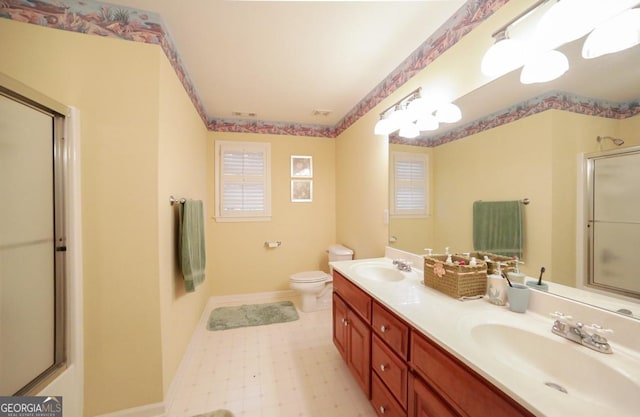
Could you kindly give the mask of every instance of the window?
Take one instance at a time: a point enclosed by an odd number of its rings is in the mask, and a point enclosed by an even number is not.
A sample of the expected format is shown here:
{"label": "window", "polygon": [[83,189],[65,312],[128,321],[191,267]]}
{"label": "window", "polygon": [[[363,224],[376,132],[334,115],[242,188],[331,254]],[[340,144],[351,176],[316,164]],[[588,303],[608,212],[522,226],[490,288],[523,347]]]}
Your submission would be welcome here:
{"label": "window", "polygon": [[266,143],[242,142],[216,141],[216,221],[265,221],[270,220],[271,210],[270,160],[270,144]]}
{"label": "window", "polygon": [[428,155],[423,153],[392,152],[391,157],[391,215],[398,217],[426,217],[428,214]]}

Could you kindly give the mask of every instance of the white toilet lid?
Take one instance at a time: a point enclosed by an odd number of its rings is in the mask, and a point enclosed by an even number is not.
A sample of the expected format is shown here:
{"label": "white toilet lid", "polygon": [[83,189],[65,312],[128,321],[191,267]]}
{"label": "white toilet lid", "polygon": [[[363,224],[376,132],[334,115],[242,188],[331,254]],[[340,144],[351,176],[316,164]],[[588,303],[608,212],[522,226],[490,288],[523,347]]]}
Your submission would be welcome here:
{"label": "white toilet lid", "polygon": [[329,275],[322,271],[306,271],[302,272],[296,273],[290,276],[291,281],[304,283],[319,282],[326,281],[329,277]]}

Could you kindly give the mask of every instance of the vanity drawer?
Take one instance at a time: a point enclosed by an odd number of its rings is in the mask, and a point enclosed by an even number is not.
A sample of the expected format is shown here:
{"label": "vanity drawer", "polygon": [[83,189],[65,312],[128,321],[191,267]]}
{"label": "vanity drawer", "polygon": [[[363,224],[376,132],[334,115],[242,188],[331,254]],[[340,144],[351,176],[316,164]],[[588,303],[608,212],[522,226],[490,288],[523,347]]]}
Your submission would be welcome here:
{"label": "vanity drawer", "polygon": [[530,412],[509,397],[489,382],[441,348],[437,347],[425,337],[413,330],[410,339],[410,366],[415,370],[459,413],[471,417],[514,417],[533,416]]}
{"label": "vanity drawer", "polygon": [[382,339],[401,357],[405,360],[408,358],[409,327],[392,313],[381,306],[376,302],[373,303],[372,325],[374,332]]}
{"label": "vanity drawer", "polygon": [[406,417],[406,413],[389,392],[383,383],[377,375],[373,372],[372,379],[372,392],[371,403],[379,417]]}
{"label": "vanity drawer", "polygon": [[350,308],[363,318],[367,324],[371,324],[371,310],[372,300],[370,296],[335,270],[333,273],[333,285],[334,291],[341,295]]}
{"label": "vanity drawer", "polygon": [[405,362],[394,353],[376,334],[372,339],[372,357],[371,366],[374,371],[384,383],[392,394],[403,408],[406,408],[407,402],[408,367]]}

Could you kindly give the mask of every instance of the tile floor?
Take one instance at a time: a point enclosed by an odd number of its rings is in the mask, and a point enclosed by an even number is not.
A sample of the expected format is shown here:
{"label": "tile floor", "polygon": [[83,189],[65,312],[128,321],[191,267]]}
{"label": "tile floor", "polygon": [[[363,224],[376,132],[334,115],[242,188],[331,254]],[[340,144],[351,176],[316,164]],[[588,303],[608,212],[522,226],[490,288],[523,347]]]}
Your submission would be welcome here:
{"label": "tile floor", "polygon": [[351,375],[342,358],[332,343],[331,310],[309,313],[299,312],[300,319],[293,322],[220,331],[206,331],[206,320],[210,312],[215,306],[235,304],[229,303],[214,305],[210,303],[193,336],[191,354],[186,357],[181,380],[176,388],[173,400],[168,409],[168,417],[188,417],[220,409],[229,409],[237,417],[374,417],[376,413]]}

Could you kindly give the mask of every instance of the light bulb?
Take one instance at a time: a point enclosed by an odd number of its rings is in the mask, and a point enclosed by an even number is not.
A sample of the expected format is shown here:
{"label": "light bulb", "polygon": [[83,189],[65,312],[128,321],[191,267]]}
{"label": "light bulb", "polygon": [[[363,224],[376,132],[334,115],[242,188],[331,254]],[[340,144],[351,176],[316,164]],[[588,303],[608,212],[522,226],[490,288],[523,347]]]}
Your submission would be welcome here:
{"label": "light bulb", "polygon": [[420,132],[415,123],[411,122],[407,122],[409,123],[402,124],[404,125],[400,128],[399,135],[404,138],[411,139],[415,138],[419,136]]}
{"label": "light bulb", "polygon": [[524,66],[521,73],[520,78],[521,83],[526,84],[541,83],[550,81],[560,77],[562,75],[569,69],[569,63],[567,57],[559,51],[553,50],[549,50],[538,55]]}
{"label": "light bulb", "polygon": [[376,123],[374,130],[374,135],[388,135],[394,131],[398,129],[398,128],[390,119],[383,117]]}
{"label": "light bulb", "polygon": [[640,9],[631,9],[625,11],[609,20],[601,24],[592,31],[585,41],[582,51],[582,56],[587,59],[594,58],[604,55],[621,51],[639,44],[640,42]]}
{"label": "light bulb", "polygon": [[580,38],[584,36],[600,23],[612,17],[633,6],[638,0],[561,0],[552,6],[541,18],[537,27],[536,36],[542,47],[546,49],[551,49]]}
{"label": "light bulb", "polygon": [[439,123],[435,116],[431,115],[432,114],[428,114],[421,117],[416,121],[416,125],[419,131],[433,131],[438,129]]}
{"label": "light bulb", "polygon": [[446,103],[440,107],[436,110],[435,115],[436,119],[440,122],[445,123],[454,123],[459,121],[462,117],[460,108],[456,105],[452,103]]}
{"label": "light bulb", "polygon": [[523,65],[525,60],[525,45],[520,41],[513,39],[503,38],[492,45],[483,56],[481,63],[481,72],[485,75],[491,77],[499,77]]}

